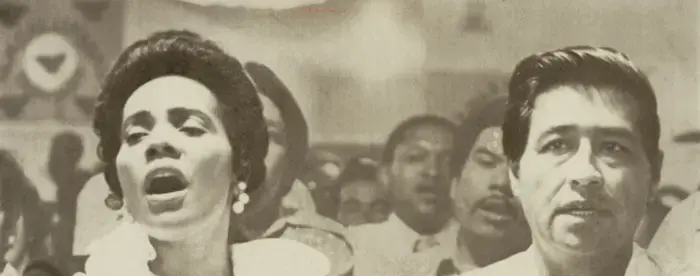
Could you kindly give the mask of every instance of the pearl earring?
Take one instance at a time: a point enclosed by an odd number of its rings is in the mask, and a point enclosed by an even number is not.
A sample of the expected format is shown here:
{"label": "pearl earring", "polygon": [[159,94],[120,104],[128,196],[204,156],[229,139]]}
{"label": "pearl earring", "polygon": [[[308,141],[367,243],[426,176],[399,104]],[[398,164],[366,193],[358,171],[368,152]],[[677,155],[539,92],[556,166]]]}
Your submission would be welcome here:
{"label": "pearl earring", "polygon": [[111,193],[105,198],[104,202],[106,206],[110,209],[115,211],[119,210],[123,207],[124,203],[122,198],[118,197],[115,193]]}
{"label": "pearl earring", "polygon": [[237,186],[237,195],[236,202],[232,204],[232,209],[234,213],[239,214],[243,213],[246,204],[250,201],[250,197],[248,195],[245,191],[248,185],[244,182],[239,182]]}

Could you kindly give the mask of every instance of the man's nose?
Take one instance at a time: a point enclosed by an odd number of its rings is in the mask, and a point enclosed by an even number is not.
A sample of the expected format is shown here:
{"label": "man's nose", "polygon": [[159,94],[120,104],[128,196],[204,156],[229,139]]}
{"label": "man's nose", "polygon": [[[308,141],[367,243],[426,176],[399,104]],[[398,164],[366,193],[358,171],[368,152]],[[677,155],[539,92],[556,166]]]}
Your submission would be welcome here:
{"label": "man's nose", "polygon": [[508,196],[512,196],[512,192],[509,181],[508,173],[508,169],[506,165],[501,166],[503,167],[498,168],[499,171],[492,174],[490,181],[489,188],[492,190],[498,191]]}
{"label": "man's nose", "polygon": [[436,177],[440,168],[439,166],[441,165],[437,157],[429,157],[424,163],[424,172],[426,176],[432,177]]}
{"label": "man's nose", "polygon": [[589,144],[582,144],[577,153],[569,160],[570,164],[569,178],[569,182],[574,188],[581,187],[600,186],[603,181],[601,173],[595,164],[595,157],[592,148]]}
{"label": "man's nose", "polygon": [[159,139],[150,144],[145,153],[147,161],[150,162],[157,159],[164,158],[170,158],[177,159],[181,156],[181,152],[174,147],[171,143],[164,139]]}

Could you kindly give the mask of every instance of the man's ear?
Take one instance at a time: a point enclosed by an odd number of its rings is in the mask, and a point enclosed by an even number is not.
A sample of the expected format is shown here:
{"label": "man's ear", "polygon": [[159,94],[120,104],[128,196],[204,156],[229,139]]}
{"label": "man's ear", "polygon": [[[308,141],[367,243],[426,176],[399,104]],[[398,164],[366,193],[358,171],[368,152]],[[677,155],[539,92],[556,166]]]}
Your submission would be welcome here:
{"label": "man's ear", "polygon": [[509,180],[509,184],[513,193],[513,195],[517,198],[521,197],[520,196],[520,188],[518,176],[518,169],[517,163],[513,163],[511,162],[510,161],[508,170]]}
{"label": "man's ear", "polygon": [[657,158],[655,160],[651,160],[652,179],[652,183],[651,183],[649,196],[652,198],[655,196],[658,190],[660,181],[662,166],[663,168],[663,162],[665,155],[663,151],[659,149],[657,154]]}
{"label": "man's ear", "polygon": [[457,185],[458,185],[460,180],[459,177],[454,177],[451,182],[449,195],[453,202],[457,200]]}
{"label": "man's ear", "polygon": [[381,164],[383,165],[380,165],[377,174],[377,178],[381,186],[385,192],[389,191],[389,182],[390,177],[389,176],[390,171],[389,165],[385,164]]}

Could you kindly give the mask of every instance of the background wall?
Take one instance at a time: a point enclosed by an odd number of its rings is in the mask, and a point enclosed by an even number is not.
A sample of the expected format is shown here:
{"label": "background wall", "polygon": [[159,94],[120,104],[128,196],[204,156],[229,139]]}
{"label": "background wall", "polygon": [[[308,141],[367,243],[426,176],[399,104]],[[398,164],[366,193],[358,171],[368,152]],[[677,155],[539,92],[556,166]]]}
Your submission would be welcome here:
{"label": "background wall", "polygon": [[[37,187],[41,197],[46,201],[56,201],[56,186],[49,174],[48,165],[53,139],[56,135],[69,132],[77,135],[76,144],[55,153],[56,164],[67,166],[60,170],[71,170],[70,155],[84,149],[79,165],[84,168],[94,167],[97,161],[95,151],[96,141],[91,128],[92,110],[102,76],[122,48],[123,12],[123,2],[116,0],[2,0],[0,4],[0,80],[0,148],[11,151],[23,166],[31,182]],[[71,183],[72,189],[85,183]]]}
{"label": "background wall", "polygon": [[663,181],[693,188],[700,180],[700,147],[674,144],[670,139],[680,132],[700,127],[698,67],[698,5],[694,0],[658,1],[654,0],[588,1],[583,5],[578,1],[544,0],[534,1],[495,1],[473,0],[415,1],[384,0],[364,1],[332,1],[326,8],[300,9],[280,15],[267,12],[250,13],[239,9],[200,8],[170,0],[128,1],[126,23],[126,44],[155,30],[166,28],[189,28],[212,37],[241,59],[257,60],[269,64],[292,89],[305,109],[315,141],[352,142],[382,142],[395,123],[410,115],[427,112],[451,116],[459,113],[465,100],[477,93],[494,90],[501,91],[515,63],[528,54],[567,45],[586,44],[614,47],[626,53],[648,73],[658,93],[663,130],[662,144],[667,153]]}

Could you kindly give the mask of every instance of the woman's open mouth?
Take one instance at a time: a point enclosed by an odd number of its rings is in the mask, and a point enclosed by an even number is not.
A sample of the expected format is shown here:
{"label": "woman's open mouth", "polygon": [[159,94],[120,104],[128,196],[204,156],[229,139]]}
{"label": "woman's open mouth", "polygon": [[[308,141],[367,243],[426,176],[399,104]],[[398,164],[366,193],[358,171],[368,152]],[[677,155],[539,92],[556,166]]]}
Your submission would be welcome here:
{"label": "woman's open mouth", "polygon": [[159,168],[147,173],[145,181],[145,189],[146,199],[153,212],[162,212],[177,209],[181,206],[187,191],[188,183],[183,174],[178,170],[174,168]]}

